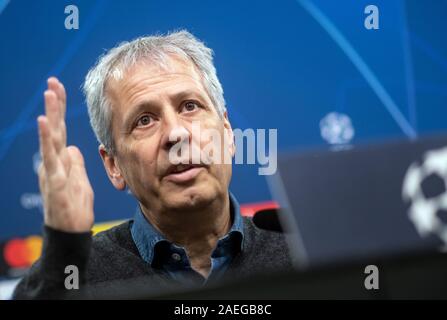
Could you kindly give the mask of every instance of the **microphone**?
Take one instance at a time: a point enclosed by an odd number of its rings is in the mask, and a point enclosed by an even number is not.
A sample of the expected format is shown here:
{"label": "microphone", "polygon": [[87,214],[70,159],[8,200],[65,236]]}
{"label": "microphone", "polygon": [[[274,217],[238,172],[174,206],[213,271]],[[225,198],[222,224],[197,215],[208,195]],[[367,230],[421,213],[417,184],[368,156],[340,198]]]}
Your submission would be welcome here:
{"label": "microphone", "polygon": [[262,209],[264,210],[257,211],[252,218],[253,222],[258,228],[270,231],[278,232],[282,233],[284,232],[279,219],[279,215],[281,214],[281,210],[279,209]]}

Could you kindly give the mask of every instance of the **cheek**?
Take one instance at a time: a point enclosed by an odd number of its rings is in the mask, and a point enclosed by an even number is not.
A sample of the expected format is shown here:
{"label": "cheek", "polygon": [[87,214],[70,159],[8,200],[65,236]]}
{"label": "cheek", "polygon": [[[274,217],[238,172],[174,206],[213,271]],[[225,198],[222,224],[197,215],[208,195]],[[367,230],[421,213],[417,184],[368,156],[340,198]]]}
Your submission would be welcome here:
{"label": "cheek", "polygon": [[210,180],[209,180],[211,184],[218,186],[219,189],[223,190],[228,189],[230,183],[232,172],[232,166],[228,164],[219,164],[211,166],[211,176],[213,176],[214,177]]}
{"label": "cheek", "polygon": [[[216,121],[209,121],[205,123],[201,126],[201,130],[200,145],[202,150],[206,154],[212,149],[217,150],[220,156],[216,156],[220,159],[220,163],[225,164],[231,164],[232,160],[233,153],[231,136],[229,131],[225,130],[224,124],[220,120]],[[210,134],[203,134],[208,129]]]}
{"label": "cheek", "polygon": [[[223,146],[224,134],[224,128],[223,124],[219,120],[211,119],[206,120],[202,120],[200,123],[200,144],[202,148],[206,145],[212,142],[219,144],[220,140],[220,145]],[[216,133],[218,135],[219,141],[215,138]]]}
{"label": "cheek", "polygon": [[156,149],[153,144],[149,143],[140,142],[132,145],[129,149],[127,165],[131,170],[130,176],[132,177],[132,180],[144,180],[140,182],[142,184],[153,183],[151,178],[156,176],[157,170],[157,154]]}
{"label": "cheek", "polygon": [[[230,139],[225,130],[223,122],[219,119],[216,120],[212,119],[201,122],[201,131],[200,144],[202,151],[207,150],[205,151],[210,151],[210,144],[214,148],[218,148],[220,152],[220,163],[215,163],[210,167],[210,171],[211,175],[215,177],[219,182],[225,185],[229,183],[231,176],[232,172],[231,157],[230,149],[231,143]],[[217,137],[211,138],[211,135],[202,134],[208,129],[213,131],[219,136]],[[225,159],[225,148],[228,152],[229,159]]]}

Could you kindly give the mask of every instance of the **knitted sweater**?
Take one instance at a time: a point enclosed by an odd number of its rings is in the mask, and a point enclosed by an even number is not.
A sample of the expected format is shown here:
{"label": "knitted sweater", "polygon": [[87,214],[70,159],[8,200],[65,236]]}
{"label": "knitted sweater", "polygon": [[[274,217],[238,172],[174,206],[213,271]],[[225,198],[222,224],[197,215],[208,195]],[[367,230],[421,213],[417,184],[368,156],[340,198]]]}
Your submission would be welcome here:
{"label": "knitted sweater", "polygon": [[[187,289],[160,270],[153,268],[141,258],[131,236],[130,229],[131,220],[93,236],[89,233],[68,233],[57,231],[48,227],[44,227],[44,242],[42,255],[16,287],[13,298],[18,299],[77,298],[138,298],[154,296],[175,291]],[[268,273],[292,268],[292,265],[283,233],[264,230],[256,227],[251,219],[244,217],[244,240],[241,252],[233,259],[224,276],[220,281],[231,281],[261,273]],[[79,278],[79,290],[66,290],[67,277],[72,273],[65,268],[71,265],[77,267]],[[214,285],[216,281],[208,281],[205,286]]]}

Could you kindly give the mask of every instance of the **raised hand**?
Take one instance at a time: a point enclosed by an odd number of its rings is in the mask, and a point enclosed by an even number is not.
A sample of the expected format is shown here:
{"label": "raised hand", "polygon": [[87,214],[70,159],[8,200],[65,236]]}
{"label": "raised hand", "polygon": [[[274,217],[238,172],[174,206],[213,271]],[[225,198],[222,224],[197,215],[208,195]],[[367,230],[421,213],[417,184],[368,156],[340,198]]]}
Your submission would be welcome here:
{"label": "raised hand", "polygon": [[90,230],[94,221],[93,205],[94,199],[94,194],[86,172],[83,156],[76,146],[66,146],[66,126],[65,122],[66,94],[63,84],[55,77],[50,77],[48,81],[48,90],[44,91],[45,109],[45,114],[38,117],[39,138],[42,163],[39,169],[39,183],[44,205],[44,220],[46,225],[58,230],[68,232],[85,232]]}

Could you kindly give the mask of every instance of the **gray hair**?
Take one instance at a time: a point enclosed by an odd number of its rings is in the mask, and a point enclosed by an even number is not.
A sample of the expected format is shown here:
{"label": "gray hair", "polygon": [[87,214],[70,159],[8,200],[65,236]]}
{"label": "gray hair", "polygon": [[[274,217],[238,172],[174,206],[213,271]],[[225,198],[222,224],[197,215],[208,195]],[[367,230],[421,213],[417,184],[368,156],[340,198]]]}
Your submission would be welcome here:
{"label": "gray hair", "polygon": [[164,35],[160,35],[140,37],[130,42],[123,42],[102,55],[88,73],[83,86],[83,90],[86,97],[90,122],[98,141],[103,144],[109,152],[114,152],[115,147],[113,142],[111,130],[111,106],[105,94],[105,86],[110,77],[117,79],[121,77],[127,69],[144,59],[156,64],[162,68],[166,68],[166,61],[171,53],[193,62],[202,78],[204,86],[218,114],[222,117],[226,109],[222,86],[217,76],[213,61],[213,51],[186,30],[182,30]]}

